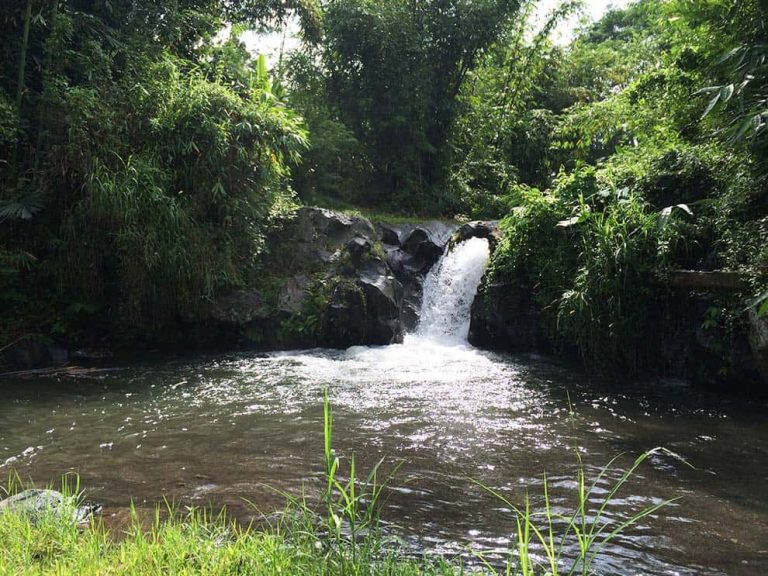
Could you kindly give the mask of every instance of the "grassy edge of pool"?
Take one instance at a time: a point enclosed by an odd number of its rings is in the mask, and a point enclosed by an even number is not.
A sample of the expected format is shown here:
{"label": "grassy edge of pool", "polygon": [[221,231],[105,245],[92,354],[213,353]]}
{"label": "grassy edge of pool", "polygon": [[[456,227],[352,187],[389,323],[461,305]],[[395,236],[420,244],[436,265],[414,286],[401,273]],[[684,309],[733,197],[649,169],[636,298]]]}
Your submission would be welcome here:
{"label": "grassy edge of pool", "polygon": [[381,535],[370,535],[355,544],[332,545],[312,522],[300,520],[301,515],[285,514],[291,520],[266,528],[242,527],[220,515],[213,519],[205,510],[193,510],[161,519],[160,509],[150,527],[134,514],[129,527],[118,537],[108,531],[101,522],[82,528],[60,515],[50,514],[33,522],[22,514],[4,514],[0,520],[0,574],[131,574],[144,575],[167,574],[318,575],[332,574],[349,575],[452,575],[465,573],[462,563],[438,559],[412,559],[386,548]]}
{"label": "grassy edge of pool", "polygon": [[[596,505],[592,496],[599,482],[616,470],[617,455],[592,479],[587,479],[579,456],[575,508],[570,514],[555,513],[550,507],[547,478],[543,484],[543,508],[532,510],[528,497],[522,506],[511,502],[503,494],[468,477],[467,481],[490,493],[515,514],[517,530],[501,567],[494,566],[481,551],[469,550],[479,561],[467,568],[462,557],[448,558],[425,554],[418,558],[394,544],[395,540],[383,531],[379,517],[384,491],[394,472],[382,478],[379,471],[382,460],[363,478],[359,477],[354,458],[344,463],[333,448],[333,416],[326,389],[324,401],[324,427],[325,491],[319,504],[312,508],[305,497],[299,498],[286,494],[287,507],[271,524],[242,527],[224,511],[216,515],[201,508],[157,507],[150,525],[132,507],[129,525],[118,534],[112,534],[100,520],[81,527],[73,519],[81,502],[78,480],[62,479],[63,498],[59,506],[32,510],[0,511],[0,574],[180,574],[397,576],[414,575],[440,576],[475,573],[529,576],[590,575],[592,564],[606,545],[633,524],[670,504],[674,500],[658,501],[618,521],[606,518],[614,498],[640,465],[653,455],[665,454],[680,458],[661,447],[642,453],[618,477]],[[4,491],[9,496],[25,488],[13,475]],[[579,552],[574,559],[563,554],[568,544],[577,543]]]}

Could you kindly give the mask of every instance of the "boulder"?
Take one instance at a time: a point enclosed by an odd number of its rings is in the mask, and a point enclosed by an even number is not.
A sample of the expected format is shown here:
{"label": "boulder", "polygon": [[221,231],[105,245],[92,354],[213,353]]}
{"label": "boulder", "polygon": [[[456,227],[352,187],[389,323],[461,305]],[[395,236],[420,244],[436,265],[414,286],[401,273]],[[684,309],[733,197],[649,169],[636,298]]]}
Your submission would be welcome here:
{"label": "boulder", "polygon": [[379,237],[382,243],[386,245],[400,247],[400,233],[397,227],[385,224],[378,224]]}
{"label": "boulder", "polygon": [[353,281],[339,279],[334,284],[330,292],[329,297],[322,324],[321,338],[323,345],[331,347],[344,348],[357,344],[363,344],[366,337],[366,317],[367,313],[365,296],[361,288]]}
{"label": "boulder", "polygon": [[353,276],[334,278],[324,317],[321,340],[324,345],[336,347],[348,347],[354,345],[382,345],[402,341],[402,326],[400,322],[400,310],[402,302],[402,287],[382,260],[372,259],[362,264]]}
{"label": "boulder", "polygon": [[14,514],[26,517],[33,524],[37,523],[50,516],[59,517],[63,519],[70,520],[75,524],[83,524],[88,522],[94,514],[101,510],[101,506],[88,503],[78,505],[74,497],[68,497],[57,491],[48,489],[28,489],[0,501],[0,516],[4,514]]}
{"label": "boulder", "polygon": [[322,264],[332,262],[339,257],[344,247],[355,238],[366,239],[370,242],[377,238],[376,230],[366,218],[351,216],[325,209],[312,207],[301,207],[295,216],[271,242],[272,251],[287,251],[286,255],[292,260],[294,266],[302,270],[317,268],[322,268]]}
{"label": "boulder", "polygon": [[542,331],[539,314],[531,294],[519,284],[512,282],[501,282],[488,284],[482,282],[471,309],[471,318],[468,339],[471,344],[481,347],[501,349],[517,352],[541,351],[547,347],[547,341]]}
{"label": "boulder", "polygon": [[498,225],[500,221],[474,221],[462,225],[453,235],[450,240],[450,244],[456,244],[474,237],[488,239],[491,252],[493,252],[501,237],[501,231]]}
{"label": "boulder", "polygon": [[459,225],[436,220],[416,224],[406,223],[397,224],[385,223],[378,223],[376,227],[378,231],[381,242],[386,245],[401,247],[410,235],[415,229],[419,229],[426,233],[435,244],[444,247],[450,239],[451,235],[456,231]]}
{"label": "boulder", "polygon": [[403,287],[382,260],[371,260],[360,267],[358,281],[365,297],[367,326],[366,327],[366,343],[373,344],[387,344],[402,341],[403,327],[400,321],[400,314],[403,298]]}
{"label": "boulder", "polygon": [[748,333],[750,347],[755,364],[764,382],[768,385],[768,315],[759,316],[754,310],[749,310],[749,335]]}
{"label": "boulder", "polygon": [[378,224],[379,234],[386,253],[387,264],[403,287],[403,295],[399,321],[405,331],[416,327],[422,298],[422,288],[425,277],[434,264],[438,261],[457,226],[439,221],[432,221],[416,225],[412,224]]}

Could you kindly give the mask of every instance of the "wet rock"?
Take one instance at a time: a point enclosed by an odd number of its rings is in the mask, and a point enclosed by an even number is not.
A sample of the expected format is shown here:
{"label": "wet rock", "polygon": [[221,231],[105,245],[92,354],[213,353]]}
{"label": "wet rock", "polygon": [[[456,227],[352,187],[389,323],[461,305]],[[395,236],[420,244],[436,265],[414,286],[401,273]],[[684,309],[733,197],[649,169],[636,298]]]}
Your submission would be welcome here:
{"label": "wet rock", "polygon": [[378,224],[379,235],[380,239],[383,244],[393,246],[400,246],[400,238],[399,233],[396,228],[390,225],[384,224]]}
{"label": "wet rock", "polygon": [[10,370],[24,370],[65,364],[69,359],[69,354],[67,350],[53,345],[45,339],[33,336],[26,336],[15,341],[0,350],[0,367]]}
{"label": "wet rock", "polygon": [[440,258],[457,225],[436,221],[417,224],[379,224],[379,231],[386,253],[386,262],[403,288],[403,295],[400,316],[400,322],[404,330],[411,330],[416,326],[421,305],[423,282],[428,272]]}
{"label": "wet rock", "polygon": [[403,329],[400,319],[400,313],[403,297],[403,289],[401,284],[381,260],[371,260],[359,268],[359,283],[365,296],[367,325],[366,332],[366,343],[373,344],[386,344],[402,341]]}
{"label": "wet rock", "polygon": [[101,506],[88,503],[77,505],[73,498],[65,496],[58,491],[46,489],[27,489],[0,502],[0,514],[14,514],[24,516],[33,524],[38,522],[51,515],[69,520],[76,524],[82,524],[88,522],[94,514],[101,510]]}
{"label": "wet rock", "polygon": [[351,261],[354,265],[358,265],[364,260],[371,255],[372,247],[371,241],[365,237],[357,236],[349,240],[345,245],[345,249],[349,256]]}
{"label": "wet rock", "polygon": [[336,347],[348,347],[354,345],[381,345],[402,341],[402,326],[400,322],[400,309],[402,301],[402,287],[383,261],[374,259],[361,265],[354,276],[337,279],[331,291],[323,325],[322,338],[323,344]]}
{"label": "wet rock", "polygon": [[276,248],[287,250],[295,266],[301,269],[318,268],[323,263],[331,263],[337,258],[347,243],[356,238],[372,241],[378,236],[373,226],[366,218],[351,216],[325,209],[312,207],[302,207],[297,212],[296,216],[275,239],[284,245]]}
{"label": "wet rock", "polygon": [[401,247],[415,229],[419,229],[430,237],[431,241],[444,248],[459,225],[438,220],[434,220],[416,224],[408,223],[395,224],[387,223],[378,223],[376,226],[381,242],[387,245]]}
{"label": "wet rock", "polygon": [[758,316],[754,310],[750,310],[749,315],[749,335],[748,335],[750,347],[755,364],[764,382],[768,385],[768,315]]}
{"label": "wet rock", "polygon": [[421,228],[415,228],[404,240],[402,244],[402,250],[406,256],[402,261],[402,266],[404,271],[409,274],[425,274],[437,261],[443,253],[445,246],[431,236],[429,232]]}
{"label": "wet rock", "polygon": [[508,350],[519,352],[540,351],[547,348],[547,342],[543,334],[538,311],[530,293],[518,284],[510,282],[500,283],[482,284],[471,308],[471,319],[468,340],[474,345],[482,347]]}
{"label": "wet rock", "polygon": [[488,239],[490,246],[492,252],[500,238],[501,233],[498,225],[499,221],[474,221],[465,224],[459,228],[453,236],[451,242],[456,243],[461,242],[474,237]]}
{"label": "wet rock", "polygon": [[347,281],[338,281],[331,290],[328,304],[323,321],[322,336],[323,345],[344,348],[357,344],[361,344],[365,341],[366,333],[366,303],[364,293],[356,283]]}
{"label": "wet rock", "polygon": [[190,320],[189,333],[210,334],[213,339],[224,341],[235,339],[244,345],[258,344],[269,347],[291,347],[317,345],[342,347],[363,344],[385,344],[400,341],[405,330],[415,326],[421,301],[421,287],[427,273],[439,258],[457,225],[436,221],[419,224],[380,224],[375,227],[367,219],[319,208],[303,207],[296,212],[295,217],[267,239],[267,257],[261,264],[265,272],[263,283],[226,294],[216,299],[205,317]]}

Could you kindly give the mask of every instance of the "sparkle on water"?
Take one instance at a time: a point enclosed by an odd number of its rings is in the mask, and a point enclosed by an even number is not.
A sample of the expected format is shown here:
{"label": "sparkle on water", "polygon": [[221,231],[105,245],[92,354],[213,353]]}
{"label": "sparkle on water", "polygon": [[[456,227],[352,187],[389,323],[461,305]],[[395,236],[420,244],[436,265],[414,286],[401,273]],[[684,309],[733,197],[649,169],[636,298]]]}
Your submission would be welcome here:
{"label": "sparkle on water", "polygon": [[[535,506],[541,504],[542,475],[546,471],[556,512],[573,506],[578,449],[592,478],[612,457],[625,452],[624,466],[638,453],[662,445],[684,456],[696,470],[666,456],[655,456],[614,500],[609,517],[617,522],[639,507],[680,495],[680,501],[629,530],[602,554],[596,570],[602,575],[752,575],[768,572],[768,410],[765,406],[726,399],[690,389],[681,383],[658,381],[611,389],[549,359],[484,352],[467,345],[465,313],[444,317],[437,308],[469,306],[487,257],[487,245],[472,240],[448,254],[427,283],[424,308],[435,307],[435,315],[425,314],[419,332],[392,346],[222,356],[139,362],[115,372],[76,379],[29,378],[3,382],[3,401],[0,405],[0,475],[16,470],[23,478],[45,484],[70,471],[78,472],[89,499],[105,504],[105,516],[124,514],[132,498],[141,508],[166,498],[184,503],[223,505],[246,521],[257,514],[245,498],[267,513],[282,506],[284,499],[276,490],[317,495],[322,489],[322,395],[328,386],[334,409],[335,444],[341,456],[354,454],[362,471],[384,456],[389,466],[404,462],[390,489],[383,517],[411,547],[436,553],[466,553],[466,545],[485,550],[514,545],[514,517],[468,479],[473,478],[521,503],[529,492]],[[596,498],[601,499],[615,475],[598,484]]]}

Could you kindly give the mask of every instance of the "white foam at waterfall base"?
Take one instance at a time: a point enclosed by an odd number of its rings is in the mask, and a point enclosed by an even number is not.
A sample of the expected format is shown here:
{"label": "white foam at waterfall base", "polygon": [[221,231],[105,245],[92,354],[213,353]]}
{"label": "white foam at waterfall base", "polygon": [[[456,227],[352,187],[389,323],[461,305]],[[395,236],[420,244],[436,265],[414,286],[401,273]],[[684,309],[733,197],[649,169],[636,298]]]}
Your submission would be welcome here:
{"label": "white foam at waterfall base", "polygon": [[469,330],[472,304],[489,259],[489,245],[487,239],[479,238],[471,238],[456,245],[442,257],[429,273],[424,283],[422,305],[417,336],[450,344],[466,342]]}
{"label": "white foam at waterfall base", "polygon": [[438,385],[476,389],[479,380],[493,377],[508,383],[514,370],[509,364],[497,362],[482,352],[467,344],[472,304],[489,259],[489,247],[487,239],[471,238],[459,244],[443,255],[441,259],[432,269],[425,280],[420,320],[416,332],[406,335],[402,344],[382,346],[352,346],[345,351],[311,350],[274,353],[271,357],[277,359],[289,357],[294,361],[289,371],[298,381],[323,383],[332,382],[343,382],[359,384],[380,384],[384,381],[393,386],[402,385],[415,389],[417,383],[427,383],[426,389],[431,390]]}

